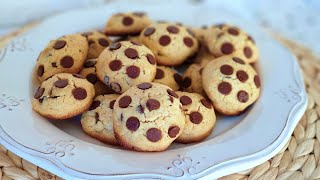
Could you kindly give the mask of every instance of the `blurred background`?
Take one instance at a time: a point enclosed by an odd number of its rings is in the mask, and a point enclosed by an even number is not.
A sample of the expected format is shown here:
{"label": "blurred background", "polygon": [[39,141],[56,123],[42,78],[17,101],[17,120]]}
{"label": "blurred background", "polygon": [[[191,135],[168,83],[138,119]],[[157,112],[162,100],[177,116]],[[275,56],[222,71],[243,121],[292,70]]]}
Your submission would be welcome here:
{"label": "blurred background", "polygon": [[[262,0],[258,1],[254,0],[226,0],[222,1],[214,0],[181,0],[181,3],[192,3],[196,5],[200,3],[207,4],[207,7],[213,6],[217,4],[223,4],[232,8],[236,14],[241,14],[242,17],[260,25],[271,29],[290,39],[292,39],[311,49],[318,55],[320,55],[320,0]],[[84,8],[92,8],[107,4],[116,0],[25,0],[21,1],[7,0],[1,0],[0,5],[0,37],[12,32],[30,22],[37,21],[52,15],[66,11]],[[153,3],[155,4],[160,1],[141,0],[135,0],[139,3]],[[161,3],[166,3],[170,4],[170,0],[161,0]]]}

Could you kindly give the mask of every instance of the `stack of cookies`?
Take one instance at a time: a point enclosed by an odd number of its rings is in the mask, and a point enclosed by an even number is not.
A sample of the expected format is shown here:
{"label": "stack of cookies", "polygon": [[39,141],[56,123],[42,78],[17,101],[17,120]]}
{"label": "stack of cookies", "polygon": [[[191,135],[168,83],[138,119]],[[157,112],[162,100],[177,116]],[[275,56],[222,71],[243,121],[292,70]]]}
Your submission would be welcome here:
{"label": "stack of cookies", "polygon": [[[162,151],[167,149],[174,141],[180,143],[190,143],[202,141],[210,135],[216,122],[215,110],[224,115],[238,115],[258,99],[260,91],[260,79],[252,64],[258,60],[258,50],[252,37],[236,27],[227,24],[198,28],[190,27],[177,23],[172,23],[160,21],[152,22],[144,13],[136,12],[114,14],[109,19],[103,32],[96,31],[67,35],[51,41],[39,55],[35,68],[35,75],[41,84],[36,91],[32,100],[32,106],[35,111],[45,117],[59,120],[68,119],[81,114],[82,129],[90,136],[108,144],[120,145],[128,149],[139,151]],[[189,65],[183,75],[174,68]]]}

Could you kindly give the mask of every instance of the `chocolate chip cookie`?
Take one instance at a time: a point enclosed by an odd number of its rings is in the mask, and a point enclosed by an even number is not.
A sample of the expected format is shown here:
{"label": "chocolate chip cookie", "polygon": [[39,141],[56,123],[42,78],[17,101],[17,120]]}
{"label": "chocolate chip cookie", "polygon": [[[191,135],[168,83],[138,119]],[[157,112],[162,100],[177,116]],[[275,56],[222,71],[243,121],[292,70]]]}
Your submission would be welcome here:
{"label": "chocolate chip cookie", "polygon": [[175,70],[173,68],[162,66],[157,66],[156,74],[155,78],[153,82],[154,82],[166,85],[173,89],[175,91],[179,90],[183,80],[181,75]]}
{"label": "chocolate chip cookie", "polygon": [[57,74],[48,79],[44,81],[36,91],[32,100],[32,106],[34,110],[43,116],[54,119],[65,119],[73,117],[82,113],[86,111],[90,106],[94,97],[95,93],[94,88],[92,84],[86,80],[73,75],[65,73],[60,73],[62,74]]}
{"label": "chocolate chip cookie", "polygon": [[35,69],[35,73],[37,78],[42,82],[48,78],[56,74],[61,73],[78,73],[82,68],[83,63],[87,57],[88,49],[88,44],[86,38],[78,34],[72,34],[70,35],[66,35],[62,37],[55,40],[50,41],[46,48],[41,52],[38,58]]}
{"label": "chocolate chip cookie", "polygon": [[89,32],[81,33],[81,35],[87,38],[89,48],[88,52],[87,59],[91,59],[98,58],[98,57],[105,48],[109,46],[112,42],[106,35],[98,31],[91,31],[93,32]]}
{"label": "chocolate chip cookie", "polygon": [[115,92],[120,94],[126,91],[132,86],[139,84],[143,82],[150,82],[154,80],[156,72],[156,62],[155,58],[153,54],[148,48],[143,45],[128,41],[120,41],[122,42],[115,43],[106,48],[99,57],[96,65],[98,78],[107,85],[111,87]]}
{"label": "chocolate chip cookie", "polygon": [[158,83],[150,83],[146,82],[132,87],[117,99],[114,106],[114,129],[116,138],[119,143],[126,148],[138,151],[162,151],[168,148],[168,146],[183,132],[185,121],[185,116],[182,110],[178,95],[169,87]]}

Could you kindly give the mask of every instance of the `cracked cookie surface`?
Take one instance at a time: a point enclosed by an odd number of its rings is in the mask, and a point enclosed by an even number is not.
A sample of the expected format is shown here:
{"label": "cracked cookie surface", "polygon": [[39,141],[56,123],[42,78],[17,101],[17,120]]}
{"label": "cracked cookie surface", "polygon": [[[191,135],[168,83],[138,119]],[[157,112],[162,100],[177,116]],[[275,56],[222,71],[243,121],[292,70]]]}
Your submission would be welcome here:
{"label": "cracked cookie surface", "polygon": [[40,86],[36,91],[32,100],[32,106],[34,110],[43,116],[54,119],[67,119],[73,117],[82,113],[88,109],[92,102],[93,98],[95,94],[94,88],[92,84],[86,80],[66,73],[63,73],[55,75],[43,82]]}
{"label": "cracked cookie surface", "polygon": [[130,12],[126,13],[118,13],[111,16],[108,21],[106,25],[104,30],[105,34],[112,36],[134,35],[138,34],[147,26],[151,23],[151,21],[144,12]]}
{"label": "cracked cookie surface", "polygon": [[202,77],[203,87],[206,93],[213,103],[215,110],[223,114],[228,115],[236,115],[240,113],[246,109],[250,105],[255,102],[258,98],[260,93],[261,86],[259,77],[257,73],[252,66],[248,64],[242,59],[233,55],[229,55],[218,58],[216,60],[212,61],[203,69],[202,73]]}
{"label": "cracked cookie surface", "polygon": [[154,82],[166,85],[173,89],[175,91],[179,90],[183,80],[181,75],[175,70],[169,67],[161,66],[157,66],[157,69],[155,78],[153,82]]}
{"label": "cracked cookie surface", "polygon": [[194,35],[192,31],[184,26],[171,23],[157,23],[149,26],[142,31],[140,35],[140,42],[149,47],[156,57],[158,64],[162,65],[171,66],[176,66],[182,64],[187,58],[191,56],[197,51],[198,47],[198,42]]}
{"label": "cracked cookie surface", "polygon": [[186,123],[182,133],[175,141],[182,143],[187,143],[198,142],[203,140],[208,137],[211,133],[215,124],[216,120],[215,112],[211,102],[199,94],[198,93],[194,93],[182,92],[178,91],[179,99],[182,105],[182,107],[185,113],[186,119]]}
{"label": "cracked cookie surface", "polygon": [[132,87],[117,99],[114,105],[114,129],[116,138],[119,143],[126,148],[138,151],[162,151],[168,148],[169,145],[181,134],[185,124],[185,116],[182,110],[178,95],[169,87],[158,83],[150,83],[146,82]]}
{"label": "cracked cookie surface", "polygon": [[143,45],[128,41],[122,41],[113,44],[106,48],[99,57],[96,65],[98,78],[107,85],[111,87],[115,92],[120,94],[126,91],[132,86],[139,84],[143,82],[150,82],[154,80],[156,72],[156,61],[152,52],[148,48]]}
{"label": "cracked cookie surface", "polygon": [[81,122],[84,132],[90,136],[108,144],[115,145],[117,144],[117,140],[115,139],[113,127],[113,110],[114,104],[116,100],[119,95],[111,94],[107,95],[100,95],[95,98],[90,107],[88,112],[83,113],[83,114],[81,118]]}
{"label": "cracked cookie surface", "polygon": [[243,54],[243,60],[248,63],[253,63],[257,61],[259,57],[258,49],[253,38],[249,35],[237,27],[225,24],[213,26],[209,29],[208,29],[205,35],[206,46],[208,47],[209,51],[217,57],[220,57],[224,55],[230,55],[236,52]]}
{"label": "cracked cookie surface", "polygon": [[38,79],[42,82],[48,78],[56,74],[61,73],[78,73],[82,68],[83,63],[87,57],[88,49],[88,44],[86,38],[78,34],[72,34],[70,35],[66,35],[59,38],[55,40],[50,41],[46,48],[41,52],[38,58],[35,69],[35,74]]}

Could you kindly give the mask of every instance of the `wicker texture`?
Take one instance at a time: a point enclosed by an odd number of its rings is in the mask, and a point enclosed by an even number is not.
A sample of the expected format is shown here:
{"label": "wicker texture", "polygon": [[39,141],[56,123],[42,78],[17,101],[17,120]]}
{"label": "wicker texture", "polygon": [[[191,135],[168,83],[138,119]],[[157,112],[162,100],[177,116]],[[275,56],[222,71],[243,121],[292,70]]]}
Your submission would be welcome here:
{"label": "wicker texture", "polygon": [[[308,96],[308,106],[306,112],[295,129],[289,141],[286,145],[276,156],[260,165],[248,170],[220,178],[220,180],[252,180],[256,179],[263,180],[284,179],[297,180],[308,179],[306,180],[316,179],[320,179],[320,94],[320,58],[314,56],[311,51],[291,41],[275,35],[277,39],[287,46],[298,57],[300,65],[302,69],[307,90]],[[20,158],[0,145],[0,180],[17,179],[29,180],[30,179],[48,179],[52,180],[60,178]],[[22,32],[35,24],[24,27],[19,31],[13,33],[6,37],[0,39],[0,47],[21,32]]]}

